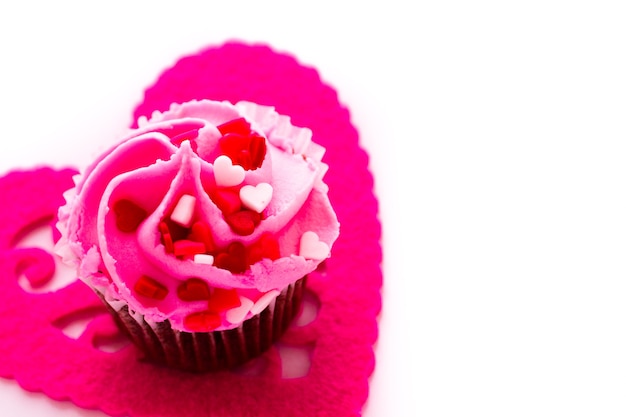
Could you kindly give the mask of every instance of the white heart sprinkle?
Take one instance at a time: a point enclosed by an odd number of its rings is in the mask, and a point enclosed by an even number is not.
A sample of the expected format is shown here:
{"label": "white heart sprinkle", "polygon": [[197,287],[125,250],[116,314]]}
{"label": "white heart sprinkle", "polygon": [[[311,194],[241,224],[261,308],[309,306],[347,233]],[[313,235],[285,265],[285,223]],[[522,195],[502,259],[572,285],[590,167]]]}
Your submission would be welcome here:
{"label": "white heart sprinkle", "polygon": [[245,175],[245,171],[242,166],[232,164],[232,160],[226,155],[220,155],[214,162],[214,172],[216,184],[222,187],[226,187],[237,186],[243,182]]}
{"label": "white heart sprinkle", "polygon": [[330,251],[329,246],[325,243],[319,240],[319,236],[315,232],[311,231],[306,231],[302,236],[300,241],[300,245],[299,254],[307,259],[318,260],[323,260],[328,258]]}
{"label": "white heart sprinkle", "polygon": [[195,254],[194,257],[193,261],[196,263],[200,264],[213,265],[214,261],[214,257],[212,255],[206,254]]}
{"label": "white heart sprinkle", "polygon": [[195,210],[196,199],[193,195],[185,194],[179,200],[177,204],[170,217],[171,220],[185,227],[189,227],[192,221]]}
{"label": "white heart sprinkle", "polygon": [[237,307],[230,309],[226,312],[226,319],[229,323],[233,324],[237,324],[243,322],[245,318],[250,311],[254,304],[254,302],[246,297],[241,296],[239,297],[241,304],[239,307]]}
{"label": "white heart sprinkle", "polygon": [[281,292],[277,290],[271,290],[261,296],[254,304],[250,311],[255,315],[261,312],[270,305],[270,304]]}
{"label": "white heart sprinkle", "polygon": [[240,190],[240,198],[244,206],[257,212],[260,213],[265,209],[271,200],[273,193],[273,189],[271,185],[267,183],[260,183],[255,186],[249,185],[243,186]]}

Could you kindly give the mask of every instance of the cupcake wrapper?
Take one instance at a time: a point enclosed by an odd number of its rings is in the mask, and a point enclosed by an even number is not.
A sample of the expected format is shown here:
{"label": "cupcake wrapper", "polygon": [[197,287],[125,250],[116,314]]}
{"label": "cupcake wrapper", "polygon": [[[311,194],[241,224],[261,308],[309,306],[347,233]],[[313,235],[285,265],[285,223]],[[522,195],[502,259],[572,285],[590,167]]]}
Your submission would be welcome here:
{"label": "cupcake wrapper", "polygon": [[172,329],[168,321],[151,324],[145,321],[143,316],[130,314],[127,305],[116,311],[110,308],[119,326],[143,353],[145,360],[192,372],[204,372],[232,368],[242,364],[258,356],[271,347],[274,342],[280,338],[300,309],[306,276],[284,289],[269,306],[260,313],[245,321],[237,328],[221,331],[191,333]]}

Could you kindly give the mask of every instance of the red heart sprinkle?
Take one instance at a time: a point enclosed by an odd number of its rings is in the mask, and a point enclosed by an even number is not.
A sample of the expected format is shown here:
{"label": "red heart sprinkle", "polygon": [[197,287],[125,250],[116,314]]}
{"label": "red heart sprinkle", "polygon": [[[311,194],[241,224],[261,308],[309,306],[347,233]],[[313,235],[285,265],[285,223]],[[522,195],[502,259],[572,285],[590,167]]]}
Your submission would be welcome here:
{"label": "red heart sprinkle", "polygon": [[145,210],[130,200],[125,199],[121,199],[113,204],[113,210],[116,215],[116,225],[119,230],[126,233],[130,233],[135,231],[148,214]]}
{"label": "red heart sprinkle", "polygon": [[252,170],[260,167],[265,157],[266,149],[265,139],[256,133],[252,133],[244,135],[236,133],[226,133],[219,141],[219,146],[222,152],[230,158],[234,164],[242,166],[246,170]]}
{"label": "red heart sprinkle", "polygon": [[280,258],[280,251],[277,239],[271,233],[267,232],[262,234],[258,241],[254,243],[249,247],[248,262],[249,264],[253,264],[264,258],[275,260]]}
{"label": "red heart sprinkle", "polygon": [[214,288],[209,301],[209,311],[215,312],[219,313],[227,310],[233,308],[241,306],[241,302],[238,295],[237,290],[233,289]]}
{"label": "red heart sprinkle", "polygon": [[240,242],[233,242],[228,245],[227,252],[219,253],[215,258],[214,265],[219,268],[228,270],[233,273],[241,273],[245,272],[248,266],[246,260],[246,247]]}
{"label": "red heart sprinkle", "polygon": [[174,246],[173,239],[169,231],[169,229],[166,223],[162,221],[163,222],[160,222],[158,227],[161,234],[162,240],[162,242],[165,247],[165,249],[166,253],[170,253],[173,254],[174,252]]}
{"label": "red heart sprinkle", "polygon": [[248,135],[250,132],[250,124],[243,118],[237,118],[217,126],[217,128],[223,136],[229,133],[236,133],[242,135]]}
{"label": "red heart sprinkle", "polygon": [[174,254],[175,250],[174,242],[173,241],[172,236],[168,233],[162,235],[162,238],[166,253]]}
{"label": "red heart sprinkle", "polygon": [[239,195],[239,190],[235,188],[216,188],[212,194],[211,192],[211,197],[214,202],[222,212],[226,215],[236,212],[241,210],[241,201]]}
{"label": "red heart sprinkle", "polygon": [[170,139],[171,143],[177,146],[181,146],[180,145],[183,141],[188,140],[192,141],[198,137],[199,131],[197,130],[192,130],[178,134]]}
{"label": "red heart sprinkle", "polygon": [[170,234],[169,229],[167,225],[164,221],[160,221],[158,225],[159,232],[162,234]]}
{"label": "red heart sprinkle", "polygon": [[214,252],[216,248],[212,235],[211,230],[208,224],[202,221],[196,221],[192,226],[191,231],[187,238],[192,241],[204,243],[205,251],[209,253]]}
{"label": "red heart sprinkle", "polygon": [[208,284],[200,279],[196,278],[192,278],[187,280],[178,286],[177,290],[177,294],[180,299],[184,301],[198,301],[209,300],[210,296],[210,292]]}
{"label": "red heart sprinkle", "polygon": [[[189,232],[189,229],[182,226],[177,223],[172,221],[169,217],[165,217],[167,218],[162,219],[161,223],[164,223],[167,228],[167,233],[169,233],[174,241],[177,241],[186,238]],[[162,227],[160,223],[159,227]]]}
{"label": "red heart sprinkle", "polygon": [[266,154],[266,143],[263,137],[253,133],[250,137],[250,145],[249,145],[252,170],[253,169],[259,168],[262,164]]}
{"label": "red heart sprinkle", "polygon": [[193,313],[186,316],[183,321],[184,326],[190,331],[197,332],[207,332],[211,331],[215,329],[221,325],[221,319],[219,315],[212,312],[206,311],[201,312]]}
{"label": "red heart sprinkle", "polygon": [[233,164],[242,166],[244,169],[248,170],[249,166],[243,161],[240,155],[242,151],[247,150],[249,146],[249,140],[248,136],[234,133],[228,133],[219,140],[219,146],[222,152],[232,160]]}
{"label": "red heart sprinkle", "polygon": [[243,167],[247,170],[252,168],[252,162],[251,158],[249,149],[241,149],[236,155],[234,161],[233,159],[233,164],[239,165]]}
{"label": "red heart sprinkle", "polygon": [[188,240],[181,240],[174,242],[174,256],[181,257],[192,256],[196,254],[201,254],[206,252],[204,243]]}
{"label": "red heart sprinkle", "polygon": [[136,283],[134,287],[134,291],[138,294],[148,298],[159,300],[163,300],[167,295],[170,291],[165,286],[154,279],[147,276],[143,275]]}
{"label": "red heart sprinkle", "polygon": [[260,214],[250,210],[243,210],[225,216],[225,220],[233,231],[239,235],[244,236],[251,235],[254,231],[256,226],[260,223],[261,219],[261,215]]}

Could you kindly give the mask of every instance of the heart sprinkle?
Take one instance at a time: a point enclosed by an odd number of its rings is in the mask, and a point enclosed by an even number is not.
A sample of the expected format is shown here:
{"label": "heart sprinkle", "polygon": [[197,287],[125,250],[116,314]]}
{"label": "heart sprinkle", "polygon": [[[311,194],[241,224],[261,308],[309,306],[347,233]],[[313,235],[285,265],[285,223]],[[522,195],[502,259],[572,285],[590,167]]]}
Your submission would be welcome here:
{"label": "heart sprinkle", "polygon": [[214,162],[214,172],[216,184],[221,187],[231,187],[236,186],[242,183],[245,177],[245,172],[244,168],[238,165],[233,165],[231,158],[225,155],[219,155]]}
{"label": "heart sprinkle", "polygon": [[230,289],[214,288],[209,301],[209,311],[220,313],[220,312],[234,308],[239,307],[241,303],[236,289]]}
{"label": "heart sprinkle", "polygon": [[264,232],[260,237],[258,241],[249,246],[248,260],[251,265],[265,258],[272,260],[276,260],[280,258],[280,248],[277,240],[274,235],[268,232]]}
{"label": "heart sprinkle", "polygon": [[211,198],[221,211],[225,215],[227,215],[241,210],[241,201],[239,195],[239,191],[234,188],[224,188],[220,189],[215,189],[211,194]]}
{"label": "heart sprinkle", "polygon": [[225,216],[225,220],[232,230],[239,235],[243,236],[247,236],[253,233],[256,226],[260,223],[261,219],[260,214],[253,211],[247,210],[243,210],[238,212],[230,214]]}
{"label": "heart sprinkle", "polygon": [[[238,131],[226,132],[223,137],[219,140],[219,146],[224,155],[229,156],[234,164],[242,166],[246,170],[254,170],[261,167],[265,158],[267,148],[264,137],[252,131],[245,132],[244,130],[238,128]],[[222,132],[222,126],[217,127]]]}
{"label": "heart sprinkle", "polygon": [[214,257],[212,255],[206,254],[195,254],[193,260],[195,263],[209,265],[213,265],[214,261]]}
{"label": "heart sprinkle", "polygon": [[246,247],[240,242],[233,242],[228,245],[227,252],[219,253],[215,258],[215,266],[229,271],[236,274],[245,272],[248,266],[246,259]]}
{"label": "heart sprinkle", "polygon": [[197,254],[202,254],[206,252],[205,245],[201,242],[197,242],[190,240],[179,240],[174,243],[174,255],[177,257],[182,257],[184,258],[190,256],[192,257]]}
{"label": "heart sprinkle", "polygon": [[134,232],[147,216],[147,212],[142,208],[130,200],[122,199],[114,203],[113,210],[116,215],[116,225],[119,230],[126,233]]}
{"label": "heart sprinkle", "polygon": [[306,231],[302,236],[300,242],[299,254],[307,259],[316,260],[323,260],[328,258],[330,251],[329,246],[325,243],[319,240],[319,236],[315,232],[311,231]]}
{"label": "heart sprinkle", "polygon": [[170,291],[166,287],[154,279],[150,277],[144,275],[135,283],[134,289],[136,293],[145,297],[157,300],[164,300],[167,295]]}
{"label": "heart sprinkle", "polygon": [[202,221],[196,221],[191,228],[191,231],[187,237],[187,239],[192,241],[204,243],[205,251],[209,253],[215,251],[216,247],[212,235],[211,230],[208,224]]}
{"label": "heart sprinkle", "polygon": [[180,147],[181,143],[186,140],[190,140],[191,141],[197,138],[200,131],[196,130],[191,130],[178,134],[177,134],[170,139],[171,143],[175,145]]}
{"label": "heart sprinkle", "polygon": [[241,135],[248,135],[251,131],[251,127],[244,117],[240,118],[234,119],[217,126],[217,128],[223,136],[230,133],[235,133]]}
{"label": "heart sprinkle", "polygon": [[188,194],[184,194],[179,200],[175,208],[169,218],[174,222],[184,227],[188,227],[191,225],[195,211],[196,197]]}
{"label": "heart sprinkle", "polygon": [[277,290],[271,290],[264,294],[258,299],[250,310],[254,315],[258,314],[264,310],[281,292]]}
{"label": "heart sprinkle", "polygon": [[178,286],[177,291],[177,295],[181,300],[186,301],[204,301],[209,300],[210,296],[210,292],[208,284],[202,280],[197,278],[190,278]]}
{"label": "heart sprinkle", "polygon": [[165,248],[166,253],[174,254],[174,243],[168,226],[166,222],[162,221],[157,225],[162,237],[162,242]]}
{"label": "heart sprinkle", "polygon": [[184,326],[190,331],[195,332],[207,332],[211,331],[215,329],[221,325],[221,319],[219,315],[215,313],[207,311],[200,311],[202,312],[193,313],[186,316],[183,321]]}
{"label": "heart sprinkle", "polygon": [[259,213],[261,213],[268,205],[271,200],[273,193],[273,189],[271,185],[267,183],[260,183],[256,186],[246,185],[241,188],[239,192],[239,196],[244,206]]}
{"label": "heart sprinkle", "polygon": [[239,298],[240,302],[240,306],[231,309],[227,311],[225,317],[227,321],[233,324],[239,323],[243,322],[247,315],[250,311],[254,304],[254,302],[246,297],[240,296]]}

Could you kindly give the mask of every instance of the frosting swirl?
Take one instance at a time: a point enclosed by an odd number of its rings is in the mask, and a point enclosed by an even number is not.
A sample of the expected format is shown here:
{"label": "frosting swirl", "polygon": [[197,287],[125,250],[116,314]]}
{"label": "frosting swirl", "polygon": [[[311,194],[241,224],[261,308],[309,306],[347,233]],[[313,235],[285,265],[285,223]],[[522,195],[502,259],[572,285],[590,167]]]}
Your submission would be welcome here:
{"label": "frosting swirl", "polygon": [[288,117],[277,114],[273,108],[245,102],[235,104],[203,100],[174,105],[167,111],[139,121],[139,128],[130,132],[125,139],[98,158],[76,182],[76,187],[66,194],[67,204],[59,210],[59,228],[63,235],[56,248],[65,260],[76,264],[79,277],[100,292],[113,307],[127,304],[131,313],[142,314],[149,323],[169,320],[173,329],[189,331],[223,330],[235,327],[267,306],[282,289],[314,270],[329,254],[329,250],[338,235],[339,225],[329,202],[323,177],[328,167],[320,161],[325,149],[311,141],[311,130],[293,126]]}

